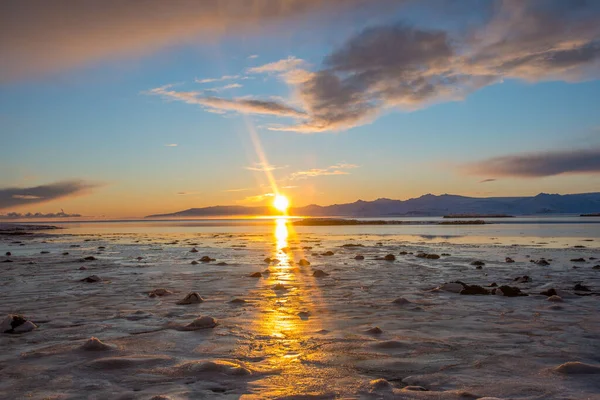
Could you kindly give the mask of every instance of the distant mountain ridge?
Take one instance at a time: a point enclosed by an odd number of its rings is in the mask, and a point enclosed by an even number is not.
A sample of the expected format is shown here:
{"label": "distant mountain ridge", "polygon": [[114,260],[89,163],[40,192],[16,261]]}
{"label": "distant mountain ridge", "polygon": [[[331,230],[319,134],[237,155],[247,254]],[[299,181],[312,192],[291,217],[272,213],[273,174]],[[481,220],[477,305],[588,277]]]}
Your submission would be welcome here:
{"label": "distant mountain ridge", "polygon": [[[359,200],[353,203],[337,204],[327,206],[309,205],[304,207],[290,208],[289,215],[317,217],[371,217],[414,216],[441,216],[451,214],[477,214],[481,215],[490,214],[525,215],[546,214],[569,214],[596,213],[600,212],[600,192],[594,193],[572,194],[565,195],[541,193],[532,197],[500,197],[478,198],[447,194],[441,195],[426,194],[420,197],[406,200],[395,200],[383,198],[372,201]],[[149,215],[145,218],[169,218],[266,215],[279,215],[269,206],[213,206],[212,207],[194,208],[173,213]]]}

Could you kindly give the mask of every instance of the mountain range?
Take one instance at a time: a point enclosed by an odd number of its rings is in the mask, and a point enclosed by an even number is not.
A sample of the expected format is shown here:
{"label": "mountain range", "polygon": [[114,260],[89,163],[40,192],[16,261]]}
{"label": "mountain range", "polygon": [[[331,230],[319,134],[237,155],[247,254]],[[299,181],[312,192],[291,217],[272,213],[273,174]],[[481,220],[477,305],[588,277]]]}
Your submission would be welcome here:
{"label": "mountain range", "polygon": [[[329,206],[311,205],[302,207],[290,208],[289,215],[317,217],[383,217],[406,216],[440,216],[452,214],[468,214],[485,215],[496,214],[519,215],[554,214],[572,214],[595,213],[600,212],[600,193],[569,194],[565,195],[541,193],[535,196],[525,197],[498,197],[478,198],[447,194],[441,195],[426,194],[420,197],[406,200],[397,200],[382,198],[372,201],[359,200],[352,203],[328,205]],[[145,218],[178,218],[201,217],[279,215],[275,210],[267,206],[211,206],[213,207],[194,208],[167,214],[150,215]]]}

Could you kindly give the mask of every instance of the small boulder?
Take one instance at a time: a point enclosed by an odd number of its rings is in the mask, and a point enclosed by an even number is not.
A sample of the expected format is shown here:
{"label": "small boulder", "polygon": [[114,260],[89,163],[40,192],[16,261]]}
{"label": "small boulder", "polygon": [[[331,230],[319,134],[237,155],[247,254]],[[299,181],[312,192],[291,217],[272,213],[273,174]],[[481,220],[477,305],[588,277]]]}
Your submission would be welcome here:
{"label": "small boulder", "polygon": [[193,321],[189,324],[185,326],[184,325],[184,330],[193,330],[208,329],[216,327],[218,323],[213,317],[207,316],[201,316]]}
{"label": "small boulder", "polygon": [[198,250],[195,248],[193,248],[189,251],[192,253],[198,253]]}
{"label": "small boulder", "polygon": [[560,296],[556,295],[551,295],[553,296],[549,296],[546,300],[552,302],[563,302],[563,300]]}
{"label": "small boulder", "polygon": [[172,293],[172,292],[166,289],[162,288],[158,288],[148,293],[149,297],[160,297],[173,294]]}
{"label": "small boulder", "polygon": [[193,260],[191,263],[191,265],[197,265],[200,263],[197,261]]}
{"label": "small boulder", "polygon": [[10,252],[6,252],[5,254],[6,256],[10,256],[13,254]]}
{"label": "small boulder", "polygon": [[392,254],[388,254],[382,258],[387,261],[392,261],[396,260],[396,257]]}
{"label": "small boulder", "polygon": [[215,259],[213,259],[208,256],[204,256],[198,261],[206,263],[213,261],[215,261]]}
{"label": "small boulder", "polygon": [[249,303],[245,300],[240,298],[236,298],[232,300],[229,302],[232,304],[244,304]]}
{"label": "small boulder", "polygon": [[85,257],[81,260],[86,261],[93,261],[98,260],[93,256],[88,256],[86,257]]}
{"label": "small boulder", "polygon": [[276,283],[278,284],[274,285],[273,290],[277,291],[281,291],[286,290],[285,284],[284,286],[282,283]]}
{"label": "small boulder", "polygon": [[181,305],[198,304],[204,302],[203,298],[196,292],[190,292],[181,300],[176,303],[177,305]]}
{"label": "small boulder", "polygon": [[383,332],[379,327],[375,326],[376,327],[371,328],[366,331],[366,333],[373,334],[377,335],[383,333]]}
{"label": "small boulder", "polygon": [[523,276],[515,278],[514,277],[514,281],[518,283],[526,283],[531,282],[531,278],[528,276]]}
{"label": "small boulder", "polygon": [[30,321],[25,318],[24,316],[15,314],[9,314],[0,324],[0,332],[5,333],[14,334],[25,333],[37,329],[37,325]]}
{"label": "small boulder", "polygon": [[533,262],[538,265],[543,266],[549,266],[550,264],[547,260],[542,258],[543,259],[536,260],[531,262]]}
{"label": "small boulder", "polygon": [[460,291],[461,296],[462,295],[489,295],[490,293],[488,290],[478,285],[468,285]]}
{"label": "small boulder", "polygon": [[544,295],[549,297],[553,296],[557,296],[558,295],[556,290],[553,288],[551,288],[545,291],[540,292],[541,295]]}
{"label": "small boulder", "polygon": [[505,260],[506,263],[513,263],[515,262],[512,258],[508,257],[506,257]]}
{"label": "small boulder", "polygon": [[315,277],[325,277],[330,275],[322,270],[318,269],[314,271],[312,276]]}
{"label": "small boulder", "polygon": [[104,343],[100,340],[95,337],[92,337],[86,341],[80,348],[81,349],[87,351],[105,351],[112,350],[112,347]]}
{"label": "small boulder", "polygon": [[528,296],[528,295],[522,292],[519,288],[515,287],[511,287],[507,285],[503,285],[496,289],[495,288],[493,294],[498,295],[502,295],[506,297],[513,297]]}
{"label": "small boulder", "polygon": [[477,260],[472,262],[471,261],[470,265],[475,266],[483,266],[486,264],[482,261]]}
{"label": "small boulder", "polygon": [[574,262],[583,262],[587,261],[583,258],[574,258],[576,259],[572,259],[569,261]]}
{"label": "small boulder", "polygon": [[392,301],[392,303],[398,305],[402,305],[411,304],[411,302],[405,298],[401,297]]}
{"label": "small boulder", "polygon": [[85,278],[81,279],[81,282],[92,283],[101,282],[102,280],[99,276],[95,275],[92,275]]}
{"label": "small boulder", "polygon": [[600,365],[593,365],[580,362],[567,362],[555,368],[556,372],[564,374],[600,374]]}
{"label": "small boulder", "polygon": [[271,263],[271,258],[268,257],[263,260],[265,263]]}
{"label": "small boulder", "polygon": [[254,278],[261,278],[262,276],[263,275],[259,272],[255,272],[250,275],[249,276],[249,277]]}
{"label": "small boulder", "polygon": [[359,254],[360,255],[357,255],[353,258],[356,260],[364,260],[365,258],[364,256]]}
{"label": "small boulder", "polygon": [[321,254],[324,256],[333,256],[334,254],[334,252],[330,251],[328,251]]}
{"label": "small boulder", "polygon": [[298,263],[298,265],[303,266],[309,266],[310,264],[311,263],[307,260],[303,258],[304,259],[301,259]]}
{"label": "small boulder", "polygon": [[591,290],[587,287],[579,283],[574,286],[573,290],[577,291],[581,291],[590,292]]}

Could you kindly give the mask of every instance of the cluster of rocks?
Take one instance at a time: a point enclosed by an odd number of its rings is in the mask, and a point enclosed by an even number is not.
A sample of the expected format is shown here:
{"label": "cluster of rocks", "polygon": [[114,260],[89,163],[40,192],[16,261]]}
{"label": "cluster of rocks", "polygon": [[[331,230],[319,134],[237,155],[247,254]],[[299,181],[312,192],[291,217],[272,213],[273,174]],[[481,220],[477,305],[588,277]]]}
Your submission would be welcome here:
{"label": "cluster of rocks", "polygon": [[510,297],[528,296],[527,294],[522,292],[518,287],[513,287],[506,285],[499,286],[495,283],[493,283],[486,288],[479,285],[469,285],[460,281],[456,281],[454,282],[446,283],[437,288],[440,290],[457,293],[464,295],[496,295]]}
{"label": "cluster of rocks", "polygon": [[0,332],[2,333],[15,334],[26,333],[38,328],[36,324],[26,319],[24,316],[15,314],[9,314],[0,324]]}

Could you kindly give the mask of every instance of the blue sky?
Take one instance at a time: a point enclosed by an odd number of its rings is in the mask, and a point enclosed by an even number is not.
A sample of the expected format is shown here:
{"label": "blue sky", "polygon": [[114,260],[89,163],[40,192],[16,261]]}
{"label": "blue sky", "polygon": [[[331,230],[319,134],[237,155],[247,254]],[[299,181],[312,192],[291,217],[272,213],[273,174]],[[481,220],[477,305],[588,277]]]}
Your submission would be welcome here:
{"label": "blue sky", "polygon": [[[0,212],[55,212],[61,208],[86,215],[118,217],[136,216],[218,204],[260,204],[270,201],[275,190],[287,194],[295,205],[340,203],[384,197],[404,199],[428,193],[450,193],[477,196],[532,195],[540,192],[565,193],[598,191],[600,187],[600,133],[599,92],[600,29],[591,23],[600,16],[596,4],[578,7],[552,2],[494,2],[494,6],[463,13],[457,3],[437,1],[423,3],[384,1],[365,10],[363,2],[311,2],[301,12],[282,10],[278,1],[264,3],[276,12],[260,13],[248,20],[218,14],[224,21],[207,28],[191,19],[183,34],[170,35],[170,24],[149,26],[156,16],[135,13],[131,40],[108,33],[99,38],[93,27],[66,24],[63,31],[51,24],[66,15],[63,9],[50,10],[41,22],[17,7],[5,11],[21,18],[22,26],[7,26],[7,32],[30,39],[20,44],[3,35],[0,50],[12,60],[0,73],[0,196],[10,194],[12,200],[0,203]],[[116,10],[97,16],[77,6],[72,15],[117,29],[128,20],[101,21],[116,16]],[[65,190],[42,195],[27,194],[34,188],[70,181]],[[251,136],[255,134],[278,187],[272,187]],[[511,20],[518,17],[530,22],[531,27],[514,29]],[[73,37],[87,37],[90,48],[79,46]],[[35,45],[35,39],[48,36],[45,47]],[[236,78],[204,83],[197,82],[225,76]],[[182,97],[192,91],[194,105]],[[173,13],[186,12],[175,2]],[[53,7],[48,3],[34,2],[37,7]],[[135,28],[151,32],[136,36]],[[558,23],[547,14],[565,19]],[[447,13],[438,10],[444,3]]]}

